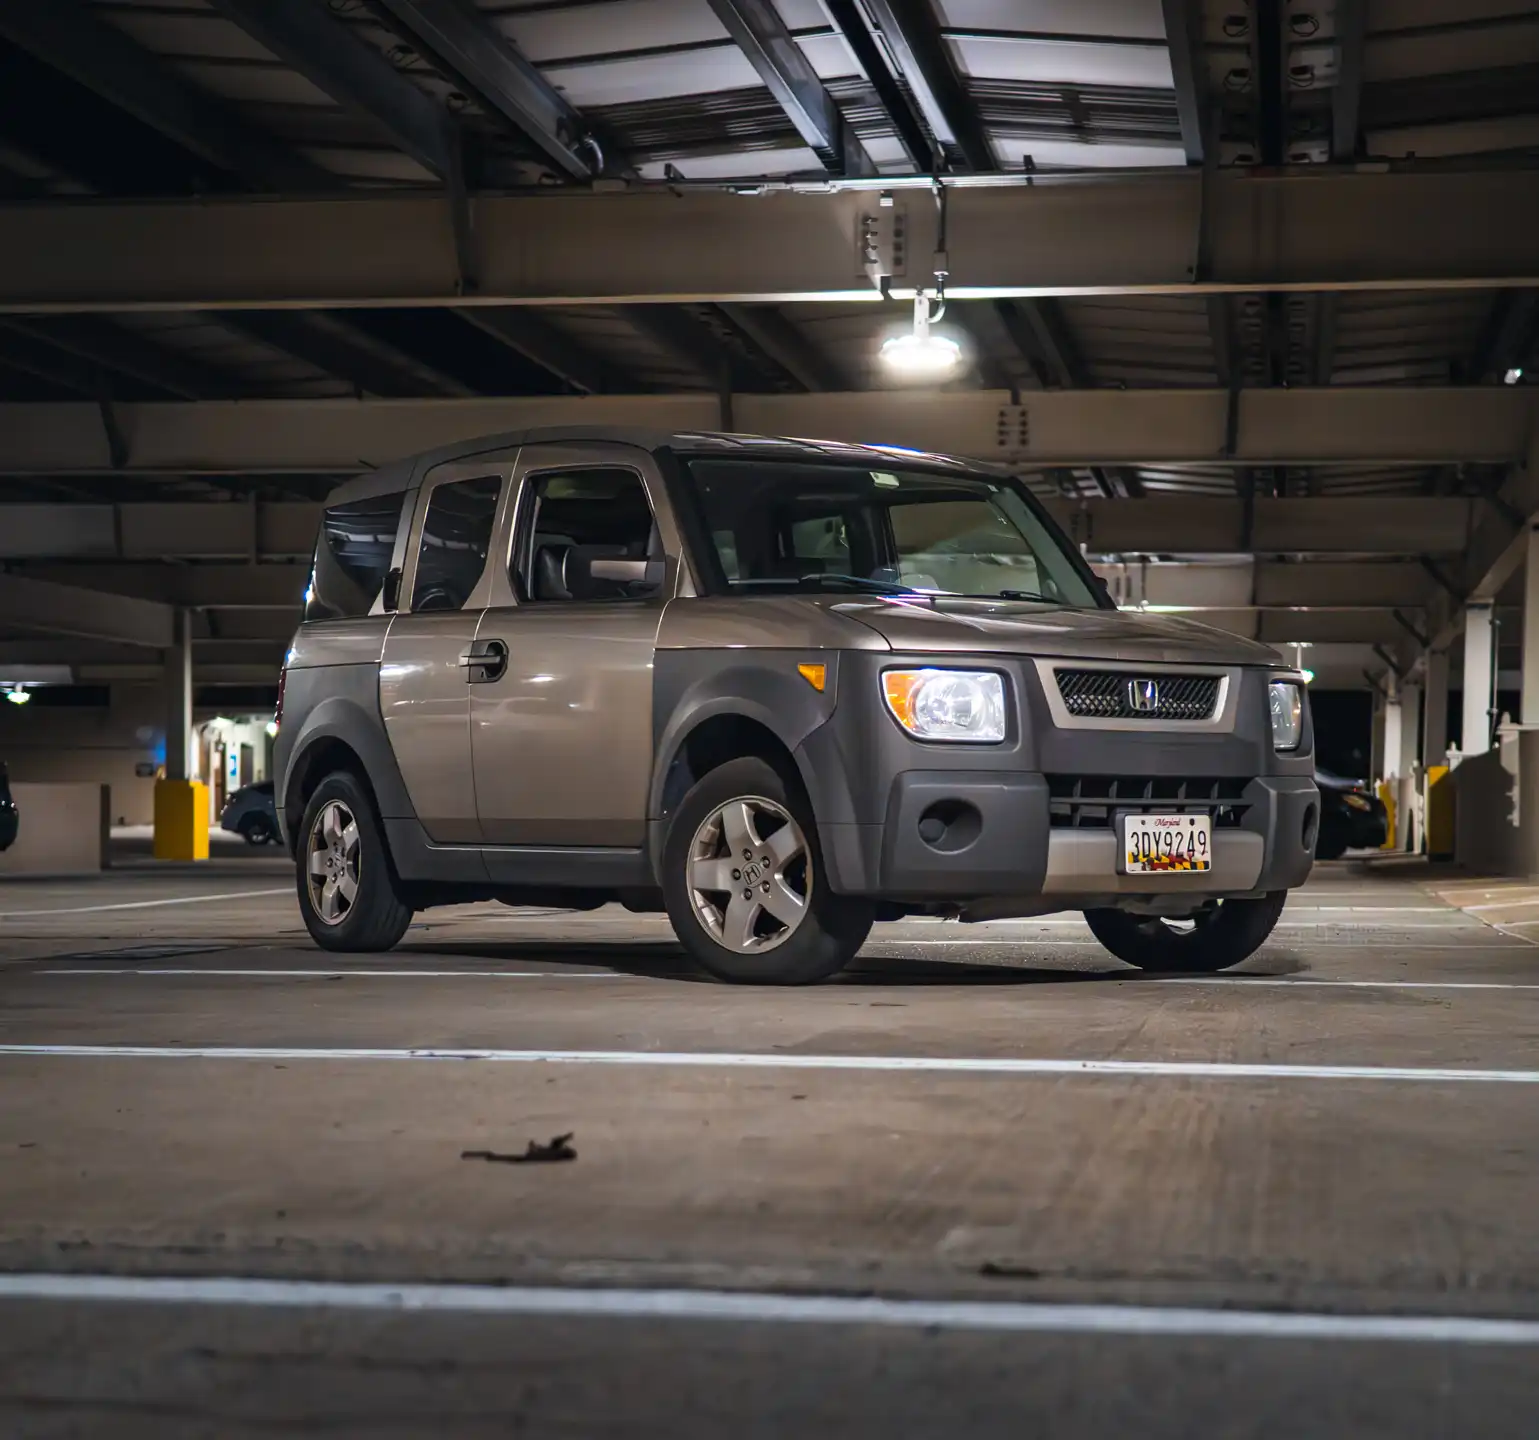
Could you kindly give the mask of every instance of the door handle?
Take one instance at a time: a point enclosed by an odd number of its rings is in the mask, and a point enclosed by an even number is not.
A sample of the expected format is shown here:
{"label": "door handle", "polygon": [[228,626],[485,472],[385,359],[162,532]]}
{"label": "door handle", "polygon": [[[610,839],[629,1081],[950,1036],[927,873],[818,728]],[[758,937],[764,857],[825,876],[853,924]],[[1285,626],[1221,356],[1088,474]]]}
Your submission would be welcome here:
{"label": "door handle", "polygon": [[489,683],[501,678],[506,669],[509,652],[506,643],[497,639],[476,642],[459,655],[457,664],[468,671],[467,679],[469,683]]}

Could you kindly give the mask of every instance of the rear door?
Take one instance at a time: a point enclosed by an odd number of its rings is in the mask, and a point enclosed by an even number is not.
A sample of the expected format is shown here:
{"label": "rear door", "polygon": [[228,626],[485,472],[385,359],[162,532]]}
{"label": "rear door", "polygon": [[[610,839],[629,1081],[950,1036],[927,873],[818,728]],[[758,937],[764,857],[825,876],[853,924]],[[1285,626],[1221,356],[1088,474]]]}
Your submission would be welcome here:
{"label": "rear door", "polygon": [[485,610],[478,635],[481,644],[506,649],[506,669],[496,680],[472,687],[470,710],[477,797],[483,837],[488,844],[636,849],[643,844],[652,762],[653,659],[663,610],[682,576],[680,538],[652,455],[633,446],[590,444],[529,446],[519,454],[517,512],[507,569],[493,583],[506,586],[503,602]]}
{"label": "rear door", "polygon": [[397,613],[391,623],[380,668],[380,705],[387,733],[417,816],[431,840],[440,843],[476,844],[480,838],[471,765],[468,694],[485,672],[475,661],[476,630],[487,599],[487,558],[503,515],[511,463],[440,466],[422,484],[408,542]]}

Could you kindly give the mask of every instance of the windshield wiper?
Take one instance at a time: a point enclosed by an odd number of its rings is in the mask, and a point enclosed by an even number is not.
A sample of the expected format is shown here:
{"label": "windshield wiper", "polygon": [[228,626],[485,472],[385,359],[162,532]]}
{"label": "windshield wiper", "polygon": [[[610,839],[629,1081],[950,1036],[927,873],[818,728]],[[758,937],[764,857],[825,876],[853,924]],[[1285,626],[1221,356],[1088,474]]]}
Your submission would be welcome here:
{"label": "windshield wiper", "polygon": [[797,584],[812,586],[840,586],[876,594],[918,594],[913,588],[899,582],[884,581],[840,573],[814,573],[800,577]]}
{"label": "windshield wiper", "polygon": [[983,595],[975,598],[1000,598],[1013,601],[1025,601],[1061,605],[1067,604],[1062,600],[1039,592],[1015,589],[1003,589],[988,595]]}

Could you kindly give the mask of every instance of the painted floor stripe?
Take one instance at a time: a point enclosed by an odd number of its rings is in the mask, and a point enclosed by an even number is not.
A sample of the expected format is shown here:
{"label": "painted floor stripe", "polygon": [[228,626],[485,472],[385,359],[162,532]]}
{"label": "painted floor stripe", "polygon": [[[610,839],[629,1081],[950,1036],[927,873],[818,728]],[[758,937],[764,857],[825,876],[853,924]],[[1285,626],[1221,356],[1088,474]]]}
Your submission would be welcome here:
{"label": "painted floor stripe", "polygon": [[[293,969],[158,967],[129,968],[83,965],[41,969],[34,973],[46,976],[90,977],[299,978],[325,979],[370,978],[436,979],[441,978],[575,980],[643,980],[655,977],[617,972],[559,972],[479,970]],[[1124,975],[1094,971],[1094,978],[1101,983],[1131,983],[1155,989],[1189,985],[1229,987],[1395,989],[1442,991],[1539,991],[1539,982],[1440,982],[1430,981],[1307,979],[1247,975],[1147,977],[1131,972]],[[1085,972],[1064,970],[1066,980]],[[664,979],[676,972],[659,972]]]}
{"label": "painted floor stripe", "polygon": [[0,1276],[0,1299],[519,1316],[931,1329],[1033,1333],[1498,1346],[1539,1346],[1539,1321],[1456,1316],[1299,1313],[1141,1306],[914,1300],[743,1292],[629,1289],[577,1289],[240,1279],[17,1274]]}
{"label": "painted floor stripe", "polygon": [[781,1054],[769,1053],[567,1050],[513,1050],[462,1048],[366,1048],[0,1044],[0,1057],[23,1057],[239,1061],[478,1061],[500,1063],[693,1068],[965,1073],[1011,1075],[1130,1075],[1189,1078],[1386,1081],[1440,1083],[1539,1084],[1539,1070],[1517,1070],[1177,1061],[1082,1060],[1047,1058]]}
{"label": "painted floor stripe", "polygon": [[295,895],[292,885],[279,888],[159,899],[86,906],[0,912],[0,919],[44,917],[131,910],[285,895]]}
{"label": "painted floor stripe", "polygon": [[638,978],[616,972],[569,972],[457,970],[314,969],[202,968],[181,967],[139,968],[98,967],[83,964],[79,966],[47,968],[35,973],[52,976],[235,977],[239,978],[260,977],[337,979],[356,977],[377,978],[449,978],[472,977],[496,979],[529,978],[560,980],[622,980]]}

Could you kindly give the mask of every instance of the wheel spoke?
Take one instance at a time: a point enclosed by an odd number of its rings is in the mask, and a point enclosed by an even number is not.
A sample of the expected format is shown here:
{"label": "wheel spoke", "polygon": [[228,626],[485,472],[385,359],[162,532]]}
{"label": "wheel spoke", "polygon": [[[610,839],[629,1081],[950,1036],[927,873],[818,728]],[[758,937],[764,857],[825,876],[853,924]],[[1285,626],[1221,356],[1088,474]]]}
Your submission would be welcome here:
{"label": "wheel spoke", "polygon": [[741,952],[754,948],[756,937],[754,928],[762,907],[756,898],[744,899],[741,891],[735,891],[723,915],[722,924],[724,942],[731,948]]}
{"label": "wheel spoke", "polygon": [[321,822],[321,834],[328,845],[335,845],[340,832],[339,807],[334,803],[328,805],[323,812]]}
{"label": "wheel spoke", "polygon": [[308,866],[309,874],[317,877],[327,875],[327,855],[325,851],[314,851],[310,853]]}
{"label": "wheel spoke", "polygon": [[359,833],[356,821],[351,820],[341,832],[340,837],[344,853],[350,855],[355,849],[359,842]]}
{"label": "wheel spoke", "polygon": [[327,880],[321,891],[320,900],[320,912],[323,919],[329,922],[335,921],[339,915],[339,888],[337,880],[333,878]]}
{"label": "wheel spoke", "polygon": [[731,893],[735,885],[732,875],[733,870],[741,865],[741,861],[734,863],[733,859],[712,859],[694,858],[689,861],[688,884],[694,890],[709,894]]}
{"label": "wheel spoke", "polygon": [[806,911],[806,901],[789,887],[778,874],[769,884],[768,893],[760,893],[757,897],[758,902],[765,910],[789,929],[794,929],[799,923]]}
{"label": "wheel spoke", "polygon": [[755,827],[752,807],[745,801],[737,800],[724,807],[720,813],[723,836],[732,856],[741,858],[745,851],[751,851],[760,844]]}
{"label": "wheel spoke", "polygon": [[772,857],[775,873],[782,874],[786,868],[803,857],[806,851],[805,841],[795,823],[789,821],[760,844],[761,848]]}
{"label": "wheel spoke", "polygon": [[356,898],[358,889],[358,879],[352,874],[345,871],[337,876],[336,887],[342,899],[346,901],[350,909]]}

